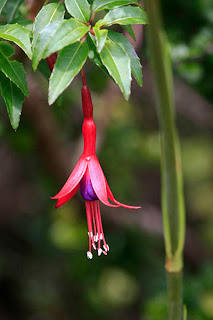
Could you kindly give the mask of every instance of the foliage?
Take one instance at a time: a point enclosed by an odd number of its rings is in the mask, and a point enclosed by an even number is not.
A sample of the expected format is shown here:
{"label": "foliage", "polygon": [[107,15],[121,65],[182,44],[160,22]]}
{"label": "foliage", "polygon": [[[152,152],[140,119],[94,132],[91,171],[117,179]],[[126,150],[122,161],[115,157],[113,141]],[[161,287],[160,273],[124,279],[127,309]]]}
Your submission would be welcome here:
{"label": "foliage", "polygon": [[[95,70],[94,64],[88,62],[84,67],[96,106],[95,115],[101,129],[100,138],[104,140],[100,153],[100,160],[111,184],[121,200],[128,200],[143,205],[143,214],[139,217],[132,214],[103,212],[103,221],[112,250],[107,259],[95,259],[94,264],[87,263],[84,251],[87,246],[85,215],[83,205],[76,199],[58,212],[52,209],[52,204],[46,195],[53,195],[59,186],[56,177],[57,168],[53,164],[61,150],[56,143],[52,158],[48,158],[49,148],[40,134],[44,126],[49,127],[48,117],[50,113],[44,101],[40,100],[43,113],[42,120],[34,108],[29,118],[28,111],[31,102],[38,99],[36,93],[32,94],[32,100],[26,104],[26,109],[18,135],[13,133],[9,125],[2,98],[0,102],[0,124],[1,146],[0,151],[1,171],[1,230],[0,285],[1,291],[0,318],[21,320],[38,318],[56,320],[64,318],[85,319],[103,318],[110,319],[126,318],[130,319],[159,320],[166,319],[167,305],[165,287],[163,238],[160,233],[160,177],[159,173],[160,149],[155,110],[150,100],[154,91],[147,75],[144,88],[140,91],[134,85],[132,99],[128,103],[118,96],[108,99],[109,79],[109,72],[103,64],[97,48],[99,41],[90,33],[86,40],[89,49],[88,58],[101,68]],[[178,78],[176,95],[179,101],[188,101],[184,108],[177,102],[177,122],[180,133],[184,175],[184,185],[187,209],[187,241],[185,253],[184,284],[184,302],[187,306],[187,320],[212,320],[213,289],[212,282],[212,254],[213,242],[212,195],[213,189],[212,154],[212,138],[209,112],[206,106],[212,107],[200,94],[213,103],[212,84],[213,80],[212,37],[212,1],[162,0],[165,29],[168,35],[175,73]],[[81,115],[79,95],[81,84],[77,78],[51,110],[51,115],[57,122],[52,131],[69,150],[78,150],[80,133],[79,119]],[[1,90],[19,90],[8,105],[17,122],[22,107],[23,91],[0,71]],[[11,23],[23,26],[31,33],[33,24],[28,20],[22,5],[16,13]],[[47,81],[37,72],[32,78],[30,83],[39,85],[39,93],[46,96]],[[148,55],[147,42],[143,40],[143,47],[137,50],[144,64],[144,74],[147,70]],[[18,1],[9,0],[2,11],[1,20],[2,26],[8,23],[7,16],[8,5]],[[25,69],[30,71],[30,60],[17,50],[16,58],[25,64]],[[46,77],[51,76],[45,60],[41,60],[37,69],[47,72]],[[120,24],[111,28],[100,28],[110,31],[121,30]],[[104,11],[97,11],[96,18],[103,18]],[[132,33],[130,25],[124,25],[125,30]],[[109,117],[110,121],[104,129],[105,119]],[[179,84],[189,90],[182,91]],[[197,97],[201,102],[198,109]]]}
{"label": "foliage", "polygon": [[[55,2],[44,5],[35,18],[33,25],[28,20],[21,16],[19,9],[23,1],[9,2],[2,0],[0,2],[0,12],[5,8],[4,15],[6,19],[5,23],[0,26],[0,38],[12,42],[20,47],[32,61],[33,70],[36,70],[42,59],[47,59],[52,53],[59,52],[58,60],[51,75],[49,85],[49,104],[53,104],[58,97],[67,88],[78,73],[88,58],[99,67],[117,83],[127,100],[129,99],[131,82],[131,70],[138,83],[142,86],[141,66],[139,60],[133,48],[127,39],[120,33],[108,33],[107,27],[117,24],[123,25],[134,38],[131,24],[147,24],[147,19],[146,14],[139,4],[137,0],[121,0],[117,1],[95,0],[91,3],[86,0],[66,0],[64,4],[60,2]],[[13,62],[8,59],[2,59],[1,64],[7,63],[7,73],[4,72],[4,66],[0,66],[0,69],[26,96],[28,92],[26,88],[26,76],[23,68],[21,69],[20,64]],[[18,126],[21,109],[19,104],[19,118],[13,119],[16,107],[9,95],[10,90],[2,90],[2,94],[5,100],[8,109],[12,125],[16,129]],[[99,19],[93,24],[95,16],[100,11],[108,11],[103,19]],[[21,81],[25,84],[25,89],[23,92],[23,84],[12,76],[13,72],[20,75]],[[93,42],[85,40],[90,37]],[[3,87],[5,81],[1,76]]]}

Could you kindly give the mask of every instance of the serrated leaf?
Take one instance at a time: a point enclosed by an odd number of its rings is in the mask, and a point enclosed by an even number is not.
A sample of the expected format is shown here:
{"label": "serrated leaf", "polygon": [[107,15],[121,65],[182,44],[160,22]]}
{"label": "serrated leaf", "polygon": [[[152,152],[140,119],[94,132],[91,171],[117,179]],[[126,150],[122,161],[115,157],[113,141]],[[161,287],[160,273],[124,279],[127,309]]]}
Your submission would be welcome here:
{"label": "serrated leaf", "polygon": [[9,59],[15,52],[13,46],[6,42],[1,41],[0,44],[0,69],[5,75],[7,77],[22,90],[22,91],[27,97],[29,94],[28,88],[27,84],[26,75],[24,68],[22,64],[16,61]]}
{"label": "serrated leaf", "polygon": [[2,11],[7,2],[7,0],[0,0],[0,15]]}
{"label": "serrated leaf", "polygon": [[79,40],[89,31],[90,27],[89,27],[74,19],[67,20],[56,22],[51,23],[46,26],[39,35],[36,46],[34,47],[33,54],[33,67],[35,71],[39,62],[42,58],[44,59],[51,55],[51,54],[60,50],[66,46],[72,44]]}
{"label": "serrated leaf", "polygon": [[136,38],[133,30],[131,25],[123,25],[122,27],[126,30],[133,39],[134,40],[136,40]]}
{"label": "serrated leaf", "polygon": [[89,59],[101,69],[106,75],[110,76],[106,68],[103,64],[101,60],[100,56],[97,50],[97,48],[95,44],[96,43],[95,38],[94,36],[89,33],[89,36],[87,38],[87,43],[89,48],[89,52],[88,55]]}
{"label": "serrated leaf", "polygon": [[18,24],[9,24],[1,26],[0,27],[0,38],[2,38],[6,40],[11,41],[18,45],[27,55],[30,59],[32,59],[31,42],[30,43],[29,31],[28,31],[22,26]]}
{"label": "serrated leaf", "polygon": [[54,69],[50,78],[49,91],[49,104],[52,104],[57,98],[70,84],[74,78],[79,72],[83,66],[86,61],[88,54],[89,50],[88,46],[86,42],[78,42],[66,47],[60,51]]}
{"label": "serrated leaf", "polygon": [[58,21],[63,20],[65,12],[64,5],[62,4],[50,3],[42,8],[39,12],[35,19],[34,25],[33,28],[33,42],[32,44],[33,48],[36,47],[37,40],[39,36],[39,35],[46,26],[49,23]]}
{"label": "serrated leaf", "polygon": [[117,8],[112,10],[107,13],[105,17],[97,22],[95,26],[99,28],[102,26],[109,26],[115,24],[125,25],[138,24],[145,24],[149,21],[147,21],[147,16],[145,11],[138,7],[128,6],[124,6],[126,7]]}
{"label": "serrated leaf", "polygon": [[10,120],[12,126],[15,130],[17,129],[19,124],[22,107],[24,100],[24,95],[21,90],[14,85],[12,81],[11,81],[6,77],[4,75],[1,71],[0,74],[0,81],[1,93],[5,101]]}
{"label": "serrated leaf", "polygon": [[103,63],[107,69],[109,73],[118,85],[123,93],[126,100],[128,100],[130,95],[131,77],[130,59],[129,57],[123,48],[117,44],[112,44],[108,45],[105,45],[105,46],[101,52],[100,55]]}
{"label": "serrated leaf", "polygon": [[123,6],[129,4],[138,4],[138,1],[136,0],[94,0],[92,7],[92,11],[95,12],[108,9],[114,9],[112,8]]}
{"label": "serrated leaf", "polygon": [[135,51],[133,46],[130,43],[123,35],[123,34],[111,31],[109,31],[108,36],[110,40],[114,43],[116,43],[123,48],[129,57],[131,62],[131,70],[133,75],[140,86],[142,86],[142,67],[140,63],[140,60]]}
{"label": "serrated leaf", "polygon": [[88,22],[90,19],[91,13],[90,6],[87,0],[65,0],[65,3],[67,10],[70,14],[70,15],[79,20],[83,22]]}
{"label": "serrated leaf", "polygon": [[105,44],[107,38],[108,32],[109,31],[105,29],[101,29],[101,30],[95,27],[93,29],[95,33],[96,39],[97,49],[99,54],[101,52]]}
{"label": "serrated leaf", "polygon": [[6,8],[7,10],[7,22],[9,23],[13,20],[17,13],[19,9],[19,8],[24,1],[25,0],[12,0],[8,1]]}

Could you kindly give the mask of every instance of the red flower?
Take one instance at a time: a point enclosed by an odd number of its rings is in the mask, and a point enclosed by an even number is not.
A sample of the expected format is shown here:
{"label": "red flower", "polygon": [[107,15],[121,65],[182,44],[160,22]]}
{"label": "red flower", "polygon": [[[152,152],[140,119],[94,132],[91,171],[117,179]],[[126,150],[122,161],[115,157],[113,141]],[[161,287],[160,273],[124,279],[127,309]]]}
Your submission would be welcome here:
{"label": "red flower", "polygon": [[[88,259],[92,259],[93,256],[91,251],[92,247],[98,250],[98,257],[103,253],[106,255],[109,250],[109,247],[106,242],[104,236],[100,212],[99,200],[106,205],[112,207],[118,207],[120,206],[131,209],[137,209],[141,207],[135,207],[123,204],[117,201],[114,197],[110,189],[99,162],[95,152],[96,136],[96,126],[93,120],[93,108],[90,93],[85,81],[82,90],[82,101],[84,120],[82,129],[84,140],[84,151],[67,181],[58,194],[51,199],[58,199],[58,200],[55,206],[57,208],[61,206],[71,199],[80,188],[81,195],[85,200],[87,218],[89,241],[89,250],[87,254]],[[103,241],[103,250],[101,247],[101,241]],[[109,202],[109,198],[113,203],[113,204]]]}

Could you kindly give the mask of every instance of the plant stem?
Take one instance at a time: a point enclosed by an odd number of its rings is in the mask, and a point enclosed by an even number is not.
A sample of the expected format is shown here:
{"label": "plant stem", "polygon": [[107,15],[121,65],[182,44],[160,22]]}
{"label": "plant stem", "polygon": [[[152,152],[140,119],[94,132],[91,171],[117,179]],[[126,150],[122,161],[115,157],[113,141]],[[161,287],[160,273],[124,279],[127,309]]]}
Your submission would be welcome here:
{"label": "plant stem", "polygon": [[43,5],[44,6],[48,4],[50,0],[46,0]]}
{"label": "plant stem", "polygon": [[161,144],[161,169],[162,191],[162,207],[166,256],[166,268],[168,275],[167,279],[169,303],[168,320],[178,320],[182,319],[182,270],[183,264],[182,260],[185,234],[185,214],[183,190],[181,162],[180,157],[179,142],[175,124],[174,109],[173,84],[171,62],[168,41],[164,32],[162,25],[159,2],[158,0],[144,0],[148,14],[149,21],[148,30],[150,54],[157,91],[158,105],[157,109],[160,128]]}
{"label": "plant stem", "polygon": [[82,81],[83,85],[86,85],[86,82],[85,75],[82,67],[81,71]]}
{"label": "plant stem", "polygon": [[178,319],[178,320],[182,319],[182,272],[177,273],[173,272],[172,273],[168,272],[167,275],[168,296],[168,303],[169,307],[168,312],[168,319],[170,320],[174,320]]}

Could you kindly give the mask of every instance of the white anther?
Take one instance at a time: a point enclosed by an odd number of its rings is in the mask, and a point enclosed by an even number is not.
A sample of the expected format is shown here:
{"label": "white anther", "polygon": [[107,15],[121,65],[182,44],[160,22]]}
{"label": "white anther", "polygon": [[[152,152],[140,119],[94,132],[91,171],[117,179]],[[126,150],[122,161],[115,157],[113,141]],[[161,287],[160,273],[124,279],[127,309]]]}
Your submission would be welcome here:
{"label": "white anther", "polygon": [[91,232],[90,231],[90,236],[93,237],[93,233]]}
{"label": "white anther", "polygon": [[98,256],[102,256],[101,255],[103,251],[101,248],[99,249],[98,250]]}
{"label": "white anther", "polygon": [[89,251],[87,253],[87,257],[88,259],[92,259],[93,258],[93,254]]}
{"label": "white anther", "polygon": [[104,250],[108,252],[109,250],[109,245],[105,245],[107,246],[103,245],[103,248],[106,249]]}
{"label": "white anther", "polygon": [[98,242],[98,235],[95,235],[94,237],[94,241],[97,242]]}
{"label": "white anther", "polygon": [[100,236],[100,240],[103,240],[103,234],[101,232]]}
{"label": "white anther", "polygon": [[92,243],[93,249],[96,250],[97,249],[94,243]]}

